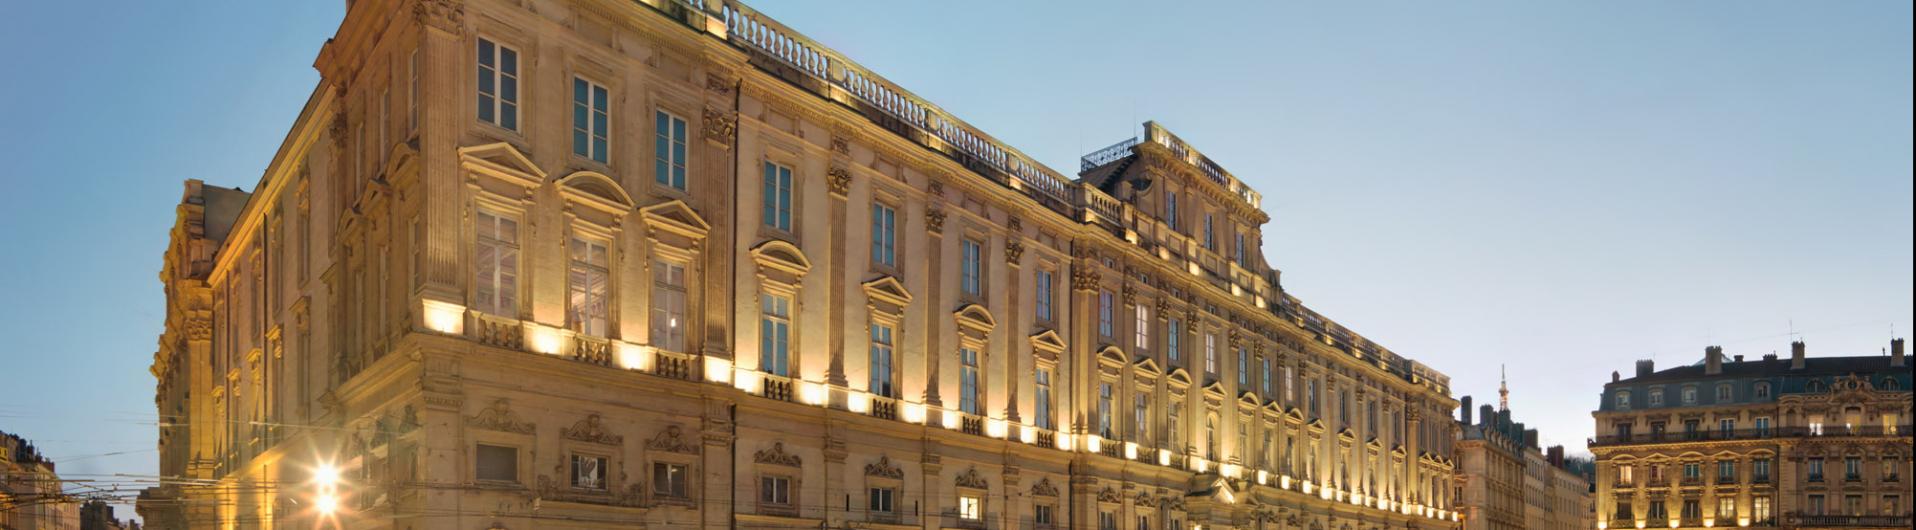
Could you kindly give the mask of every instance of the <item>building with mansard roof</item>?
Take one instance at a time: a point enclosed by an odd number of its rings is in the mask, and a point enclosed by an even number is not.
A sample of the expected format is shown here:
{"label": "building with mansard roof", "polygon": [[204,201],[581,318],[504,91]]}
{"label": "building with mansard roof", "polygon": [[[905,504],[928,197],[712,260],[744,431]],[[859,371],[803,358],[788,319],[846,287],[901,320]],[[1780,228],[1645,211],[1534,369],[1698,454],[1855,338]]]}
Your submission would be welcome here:
{"label": "building with mansard roof", "polygon": [[1788,360],[1773,354],[1746,360],[1742,354],[1727,358],[1722,347],[1709,346],[1701,363],[1656,371],[1653,361],[1639,361],[1633,378],[1613,373],[1594,416],[1598,434],[1590,446],[1597,459],[1598,528],[1724,527],[1783,528],[1906,528],[1910,527],[1911,377],[1902,339],[1895,339],[1882,356],[1809,357],[1804,341],[1793,342]]}
{"label": "building with mansard roof", "polygon": [[524,527],[1302,529],[1456,528],[1448,378],[1313,311],[1284,287],[1263,254],[1261,194],[1161,125],[1083,158],[1080,177],[1067,177],[796,31],[733,0],[355,0],[315,63],[323,78],[251,193],[187,183],[161,273],[169,310],[153,366],[162,423],[159,460],[168,482],[143,494],[138,509],[156,527],[520,528]]}

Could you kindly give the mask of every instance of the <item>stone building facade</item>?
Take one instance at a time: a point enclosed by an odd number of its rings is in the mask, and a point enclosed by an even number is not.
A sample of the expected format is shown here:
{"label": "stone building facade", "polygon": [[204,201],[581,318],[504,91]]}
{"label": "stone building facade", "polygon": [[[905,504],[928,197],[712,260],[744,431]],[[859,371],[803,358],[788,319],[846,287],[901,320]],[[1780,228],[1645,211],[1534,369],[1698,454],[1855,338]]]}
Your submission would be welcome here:
{"label": "stone building facade", "polygon": [[32,443],[20,436],[0,431],[0,530],[78,530],[80,526],[80,500],[64,493],[64,483],[57,474],[55,462],[40,453]]}
{"label": "stone building facade", "polygon": [[1658,371],[1650,361],[1639,361],[1633,378],[1613,374],[1595,416],[1598,435],[1591,445],[1597,460],[1598,528],[1700,528],[1705,527],[1806,528],[1906,528],[1910,527],[1911,375],[1900,339],[1895,339],[1887,356],[1807,357],[1804,342],[1794,342],[1789,360],[1770,355],[1747,361],[1740,355],[1725,360],[1721,347],[1708,347],[1702,363]]}
{"label": "stone building facade", "polygon": [[621,526],[728,528],[1444,529],[1455,527],[1448,378],[1352,333],[1287,293],[1261,251],[1261,195],[1161,126],[1085,157],[1078,178],[1068,178],[838,54],[737,2],[656,0],[356,0],[316,62],[323,78],[253,192],[187,183],[162,271],[169,313],[153,366],[161,414],[184,419],[161,428],[161,471],[181,479],[145,492],[139,509],[153,527],[550,528]]}
{"label": "stone building facade", "polygon": [[1456,452],[1458,503],[1466,530],[1575,530],[1592,528],[1595,523],[1592,507],[1593,499],[1590,482],[1568,466],[1562,446],[1539,448],[1537,431],[1512,420],[1509,409],[1483,405],[1476,413],[1467,410],[1472,398],[1465,396]]}

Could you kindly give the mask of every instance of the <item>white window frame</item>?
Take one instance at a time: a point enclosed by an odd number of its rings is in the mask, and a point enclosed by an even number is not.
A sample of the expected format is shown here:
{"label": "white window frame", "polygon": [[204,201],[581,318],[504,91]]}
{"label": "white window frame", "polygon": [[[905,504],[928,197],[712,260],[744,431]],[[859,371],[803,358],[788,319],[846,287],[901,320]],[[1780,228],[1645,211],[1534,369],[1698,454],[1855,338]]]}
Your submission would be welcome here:
{"label": "white window frame", "polygon": [[[586,77],[574,75],[571,92],[571,115],[572,154],[603,164],[609,163],[611,109],[610,104],[610,88]],[[585,101],[580,99],[580,88],[585,89]],[[580,123],[582,109],[585,123]]]}
{"label": "white window frame", "polygon": [[682,117],[663,109],[655,109],[654,130],[654,182],[659,185],[685,192],[688,187],[687,169],[690,152],[688,140],[687,121]]}
{"label": "white window frame", "polygon": [[[567,247],[567,320],[570,328],[580,334],[593,337],[607,337],[610,331],[611,288],[610,254],[611,244],[607,241],[575,235],[569,241]],[[599,261],[593,261],[595,251]],[[583,258],[579,253],[584,250]],[[593,292],[595,285],[598,292]]]}
{"label": "white window frame", "polygon": [[651,343],[653,347],[666,351],[678,353],[688,353],[687,332],[689,311],[688,266],[683,263],[661,259],[653,262],[650,308]]}
{"label": "white window frame", "polygon": [[790,166],[767,160],[763,167],[762,183],[763,193],[761,208],[762,224],[769,228],[788,233],[792,232],[794,212],[793,203],[793,170]]}
{"label": "white window frame", "polygon": [[[521,282],[520,244],[523,239],[520,220],[517,215],[482,207],[475,218],[474,273],[475,282],[473,287],[474,309],[484,313],[510,318],[516,318],[518,309],[518,292]],[[489,247],[494,250],[490,268],[483,258],[484,250]],[[502,239],[497,235],[509,224],[512,237],[510,241]],[[493,236],[484,236],[484,226],[489,218],[493,221]],[[490,298],[486,297],[487,287],[492,294]]]}
{"label": "white window frame", "polygon": [[[475,65],[481,75],[492,80],[492,93],[488,94],[483,86],[475,87],[481,111],[489,110],[491,114],[490,120],[482,114],[474,115],[478,120],[515,133],[519,130],[519,112],[524,90],[521,73],[523,55],[517,47],[507,45],[486,37],[479,37],[475,49]],[[485,54],[487,45],[492,47],[492,66],[487,66]],[[508,51],[512,59],[510,71],[506,71],[504,61]],[[513,89],[509,99],[503,88],[509,81]]]}

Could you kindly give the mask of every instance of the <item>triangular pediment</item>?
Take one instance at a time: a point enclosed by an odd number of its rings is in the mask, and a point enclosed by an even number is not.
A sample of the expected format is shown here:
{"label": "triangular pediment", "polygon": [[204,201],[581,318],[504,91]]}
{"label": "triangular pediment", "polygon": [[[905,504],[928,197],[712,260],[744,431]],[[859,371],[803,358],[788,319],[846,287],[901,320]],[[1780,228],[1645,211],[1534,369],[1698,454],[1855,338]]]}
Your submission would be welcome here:
{"label": "triangular pediment", "polygon": [[1376,451],[1381,451],[1384,447],[1376,437],[1372,437],[1366,442],[1366,446],[1369,450]]}
{"label": "triangular pediment", "polygon": [[1052,354],[1061,353],[1065,350],[1066,345],[1059,334],[1054,330],[1047,329],[1030,336],[1029,340],[1034,349],[1041,352],[1054,353]]}
{"label": "triangular pediment", "polygon": [[761,266],[801,276],[807,273],[812,265],[809,260],[800,249],[790,243],[780,240],[769,240],[752,248],[750,252],[756,262]]}
{"label": "triangular pediment", "polygon": [[1391,454],[1399,459],[1403,458],[1407,454],[1404,448],[1401,444],[1393,446],[1391,450]]}
{"label": "triangular pediment", "polygon": [[892,276],[883,276],[867,282],[862,285],[864,291],[869,298],[901,307],[908,305],[913,298],[900,281]]}
{"label": "triangular pediment", "polygon": [[1247,391],[1245,392],[1241,392],[1237,400],[1240,405],[1247,405],[1251,407],[1257,407],[1259,403],[1257,396],[1251,392]]}
{"label": "triangular pediment", "polygon": [[588,171],[580,171],[559,179],[557,184],[562,196],[571,201],[588,205],[594,208],[611,213],[623,213],[630,210],[635,206],[630,196],[612,179],[600,173]]}
{"label": "triangular pediment", "polygon": [[1348,428],[1343,428],[1336,433],[1340,441],[1347,443],[1355,442],[1356,437],[1352,430]]}
{"label": "triangular pediment", "polygon": [[1220,383],[1213,382],[1203,388],[1207,394],[1210,394],[1217,398],[1222,398],[1227,395],[1225,390]]}
{"label": "triangular pediment", "polygon": [[664,230],[691,238],[703,239],[710,230],[710,225],[688,205],[679,199],[640,208],[641,217],[651,228]]}
{"label": "triangular pediment", "polygon": [[960,326],[976,330],[983,333],[988,334],[995,328],[995,318],[982,306],[978,304],[968,304],[953,313],[955,319]]}
{"label": "triangular pediment", "polygon": [[529,187],[537,187],[545,182],[548,175],[516,148],[505,142],[459,148],[462,166],[469,171],[496,177]]}
{"label": "triangular pediment", "polygon": [[1220,477],[1212,482],[1211,486],[1214,498],[1222,504],[1227,506],[1236,503],[1237,494],[1230,484],[1228,480]]}
{"label": "triangular pediment", "polygon": [[1153,358],[1146,357],[1133,364],[1134,368],[1145,375],[1153,377],[1161,375],[1161,371]]}

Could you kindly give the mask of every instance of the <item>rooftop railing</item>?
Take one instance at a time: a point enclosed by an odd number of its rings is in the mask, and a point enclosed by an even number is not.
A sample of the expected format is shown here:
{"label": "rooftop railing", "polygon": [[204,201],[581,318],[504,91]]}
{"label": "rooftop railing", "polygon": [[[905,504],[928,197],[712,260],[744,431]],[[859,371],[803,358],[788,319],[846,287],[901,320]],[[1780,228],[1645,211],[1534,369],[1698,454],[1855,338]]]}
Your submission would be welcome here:
{"label": "rooftop railing", "polygon": [[1778,427],[1762,429],[1702,430],[1687,432],[1676,432],[1672,431],[1643,433],[1601,435],[1593,439],[1593,445],[1616,445],[1656,443],[1745,440],[1775,438],[1856,436],[1909,436],[1910,424],[1888,427],[1877,425],[1847,427],[1839,426],[1826,426],[1814,430],[1807,427]]}

